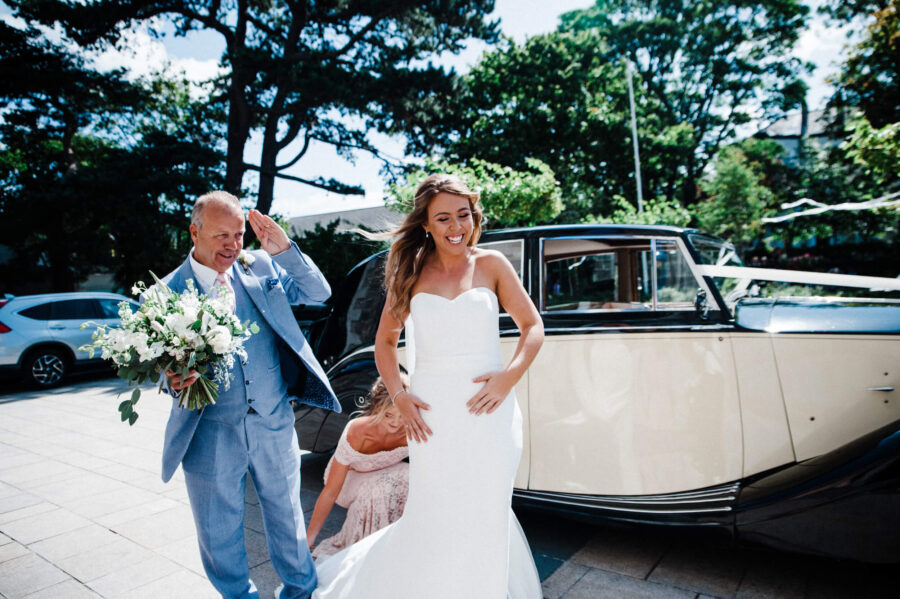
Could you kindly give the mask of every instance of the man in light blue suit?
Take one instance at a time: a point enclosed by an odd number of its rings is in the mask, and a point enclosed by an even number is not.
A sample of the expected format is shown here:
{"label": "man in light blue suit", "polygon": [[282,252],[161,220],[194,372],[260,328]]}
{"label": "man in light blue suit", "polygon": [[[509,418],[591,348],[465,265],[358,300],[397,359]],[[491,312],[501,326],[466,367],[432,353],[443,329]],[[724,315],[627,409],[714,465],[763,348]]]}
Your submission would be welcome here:
{"label": "man in light blue suit", "polygon": [[246,341],[247,360],[236,361],[229,390],[221,389],[217,403],[196,411],[178,407],[177,392],[195,382],[195,373],[184,379],[174,373],[167,373],[170,392],[175,397],[165,432],[161,478],[167,482],[181,463],[195,522],[203,565],[212,584],[227,599],[258,598],[250,576],[244,541],[243,517],[246,476],[249,471],[258,494],[271,561],[283,584],[281,599],[308,598],[316,587],[316,574],[305,536],[304,516],[300,502],[300,460],[291,399],[335,411],[341,411],[326,376],[294,319],[290,305],[323,301],[330,296],[330,288],[320,271],[272,219],[252,209],[247,219],[264,249],[246,253],[239,262],[246,222],[237,197],[219,190],[200,197],[195,204],[190,227],[194,247],[184,264],[163,279],[176,293],[186,289],[189,279],[204,293],[227,293],[240,320],[256,322],[261,330]]}

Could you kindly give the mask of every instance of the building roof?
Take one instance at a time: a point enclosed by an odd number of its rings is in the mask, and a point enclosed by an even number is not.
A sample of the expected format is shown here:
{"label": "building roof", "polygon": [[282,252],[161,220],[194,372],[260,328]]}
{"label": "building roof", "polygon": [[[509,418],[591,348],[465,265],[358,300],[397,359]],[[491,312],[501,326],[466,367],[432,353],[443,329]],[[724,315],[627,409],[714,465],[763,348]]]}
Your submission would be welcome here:
{"label": "building roof", "polygon": [[400,214],[384,206],[372,207],[334,212],[291,218],[290,222],[294,233],[298,234],[315,229],[316,223],[324,227],[336,220],[340,220],[337,228],[338,232],[348,231],[361,225],[372,230],[383,230],[397,225],[402,218]]}
{"label": "building roof", "polygon": [[[801,131],[801,112],[797,111],[775,121],[757,133],[758,136],[765,136],[775,138],[799,138]],[[826,129],[834,116],[829,111],[823,110],[809,110],[807,135],[810,137],[826,135]]]}

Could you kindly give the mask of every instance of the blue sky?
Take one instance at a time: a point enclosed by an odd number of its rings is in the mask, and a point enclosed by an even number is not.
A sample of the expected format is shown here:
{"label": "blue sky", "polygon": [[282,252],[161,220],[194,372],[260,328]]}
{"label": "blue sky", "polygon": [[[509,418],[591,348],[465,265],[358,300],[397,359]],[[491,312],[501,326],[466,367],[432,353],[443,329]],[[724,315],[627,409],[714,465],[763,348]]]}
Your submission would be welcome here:
{"label": "blue sky", "polygon": [[[384,184],[379,174],[380,161],[362,153],[352,165],[337,155],[329,146],[321,145],[312,148],[304,159],[288,172],[304,178],[333,177],[348,183],[364,186],[366,197],[354,196],[343,197],[289,181],[277,181],[275,191],[275,199],[272,211],[290,217],[378,205],[383,203]],[[168,35],[156,40],[143,29],[128,34],[130,50],[110,50],[99,54],[95,60],[101,68],[126,66],[138,74],[145,74],[165,67],[184,70],[192,80],[201,81],[215,75],[223,46],[220,36],[207,32],[195,32],[185,39]],[[593,0],[497,0],[491,18],[500,20],[502,32],[520,42],[528,36],[555,30],[561,13],[593,5]],[[810,84],[809,105],[813,108],[821,107],[830,92],[824,78],[836,71],[846,43],[845,31],[827,26],[817,18],[803,35],[797,48],[797,56],[817,64],[817,70],[806,80]],[[440,63],[464,71],[477,61],[487,47],[481,42],[472,42],[463,54],[443,56]],[[403,140],[373,134],[372,140],[390,156],[403,159]],[[251,139],[244,154],[248,162],[257,163],[260,147],[259,139]],[[9,20],[9,9],[0,1],[0,17]],[[254,185],[255,174],[249,172],[244,179],[245,185]],[[287,147],[282,155],[290,157],[292,147]],[[813,0],[810,4],[818,6],[822,0]]]}

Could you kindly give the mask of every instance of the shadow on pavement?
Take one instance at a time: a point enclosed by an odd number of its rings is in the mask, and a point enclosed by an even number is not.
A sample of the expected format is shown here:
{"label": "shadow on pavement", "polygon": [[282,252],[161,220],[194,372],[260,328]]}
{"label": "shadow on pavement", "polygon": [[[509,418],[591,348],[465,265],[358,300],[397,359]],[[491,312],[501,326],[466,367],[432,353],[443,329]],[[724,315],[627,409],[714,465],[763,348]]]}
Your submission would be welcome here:
{"label": "shadow on pavement", "polygon": [[126,383],[116,377],[114,373],[105,370],[100,372],[94,371],[90,372],[74,373],[70,375],[65,384],[47,389],[38,389],[23,383],[21,379],[8,377],[0,380],[0,404],[18,401],[25,401],[58,394],[65,394],[82,387],[88,387],[99,392],[117,392],[126,389]]}

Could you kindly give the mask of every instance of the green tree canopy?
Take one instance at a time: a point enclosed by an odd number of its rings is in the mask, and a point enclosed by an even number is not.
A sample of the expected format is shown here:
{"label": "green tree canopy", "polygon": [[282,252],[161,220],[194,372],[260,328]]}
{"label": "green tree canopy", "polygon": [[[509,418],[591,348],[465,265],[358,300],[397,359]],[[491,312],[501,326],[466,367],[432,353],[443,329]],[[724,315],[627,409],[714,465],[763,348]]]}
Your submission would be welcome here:
{"label": "green tree canopy", "polygon": [[479,191],[484,217],[483,228],[500,228],[522,226],[531,226],[549,221],[558,215],[562,208],[561,192],[552,170],[544,163],[536,159],[526,159],[526,170],[518,171],[511,168],[477,159],[473,160],[464,165],[441,162],[428,162],[424,167],[408,174],[405,181],[391,186],[389,193],[389,205],[402,212],[410,212],[416,189],[425,177],[435,173],[449,173],[458,175],[470,188]]}
{"label": "green tree canopy", "polygon": [[843,64],[838,80],[838,102],[859,107],[872,125],[877,129],[889,124],[900,122],[900,0],[888,0],[870,1],[857,0],[852,2],[831,3],[831,14],[847,21],[864,15],[870,18],[863,32],[862,40],[851,49],[849,57]]}
{"label": "green tree canopy", "polygon": [[[774,194],[764,183],[763,166],[751,159],[755,149],[759,154],[758,141],[752,139],[742,144],[736,144],[725,147],[718,153],[713,167],[714,173],[711,177],[701,182],[701,188],[707,198],[696,205],[693,214],[699,229],[731,240],[740,251],[760,236],[764,229],[762,218],[774,212],[771,206]],[[743,150],[744,145],[749,146],[749,152]]]}
{"label": "green tree canopy", "polygon": [[80,58],[53,44],[35,29],[18,29],[0,23],[0,98],[8,105],[0,129],[0,239],[12,250],[14,257],[2,270],[2,290],[32,289],[70,291],[90,274],[104,268],[112,272],[120,287],[128,288],[151,269],[163,273],[187,250],[186,219],[193,198],[219,179],[221,157],[204,108],[198,108],[190,99],[185,83],[161,80],[133,83],[124,79],[121,72],[98,73],[86,67]]}
{"label": "green tree canopy", "polygon": [[316,224],[313,230],[305,231],[294,239],[315,262],[326,278],[334,291],[339,290],[339,285],[351,268],[369,256],[389,246],[386,242],[372,241],[355,232],[337,230],[341,219],[335,219],[326,225]]}
{"label": "green tree canopy", "polygon": [[805,65],[791,55],[809,9],[801,0],[765,0],[756,2],[704,0],[598,0],[593,7],[562,15],[561,31],[597,30],[607,42],[609,61],[630,60],[640,75],[644,92],[660,106],[660,131],[676,128],[687,140],[688,149],[668,166],[666,198],[672,199],[671,189],[680,188],[682,202],[687,206],[697,200],[696,185],[706,165],[715,155],[720,145],[734,135],[736,127],[750,120],[749,109],[778,95],[780,90],[793,82]]}
{"label": "green tree canopy", "polygon": [[[266,214],[271,207],[275,178],[282,178],[341,193],[362,193],[362,189],[334,179],[295,177],[284,172],[306,156],[314,142],[334,146],[340,154],[351,158],[356,150],[379,153],[368,137],[371,131],[408,132],[413,141],[440,116],[435,98],[452,93],[453,77],[427,60],[442,52],[458,52],[470,36],[493,41],[497,27],[483,19],[493,8],[493,0],[348,0],[323,2],[275,0],[268,2],[173,0],[98,0],[87,4],[71,0],[9,0],[17,15],[49,25],[56,23],[74,40],[86,46],[116,42],[122,28],[161,17],[172,21],[179,36],[200,28],[219,34],[225,46],[222,62],[228,72],[216,82],[215,99],[223,103],[227,114],[226,189],[239,195],[246,170],[260,172],[257,208]],[[252,131],[262,133],[262,149],[257,161],[245,162],[245,146]]]}
{"label": "green tree canopy", "polygon": [[463,78],[460,93],[455,97],[444,127],[434,131],[437,143],[444,147],[446,161],[463,163],[477,159],[504,165],[516,170],[527,169],[527,160],[536,159],[547,164],[555,174],[566,200],[565,220],[579,220],[584,214],[602,211],[606,198],[615,193],[633,195],[630,162],[611,158],[629,155],[630,143],[627,121],[628,99],[622,65],[608,61],[604,42],[595,31],[533,36],[521,45],[508,41],[500,48],[486,54]]}

